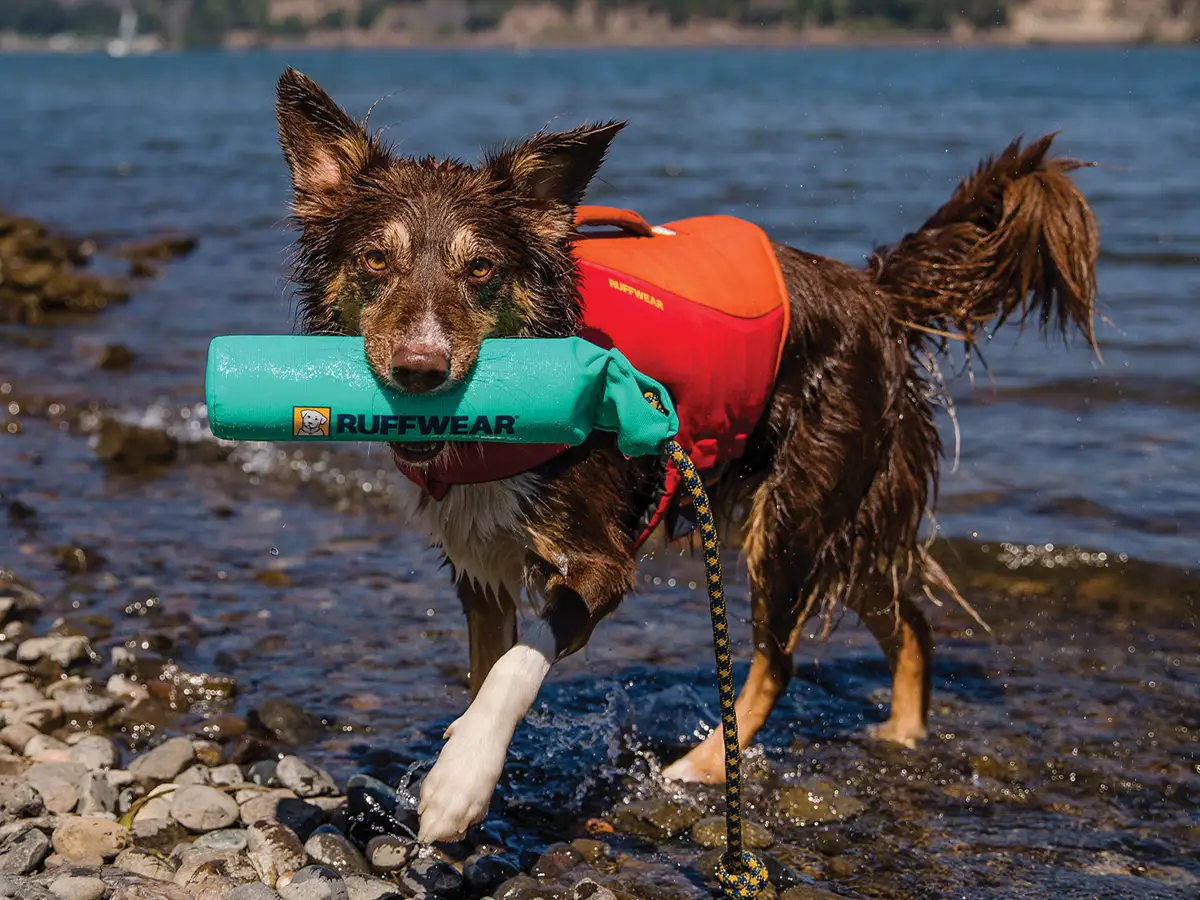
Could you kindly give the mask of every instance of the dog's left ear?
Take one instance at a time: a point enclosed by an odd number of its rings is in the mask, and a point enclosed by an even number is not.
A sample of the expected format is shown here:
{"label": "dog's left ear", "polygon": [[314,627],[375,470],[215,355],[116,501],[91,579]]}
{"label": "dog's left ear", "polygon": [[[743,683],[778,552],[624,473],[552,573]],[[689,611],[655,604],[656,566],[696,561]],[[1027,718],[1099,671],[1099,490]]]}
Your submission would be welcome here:
{"label": "dog's left ear", "polygon": [[589,184],[601,165],[611,142],[626,123],[611,121],[603,124],[586,125],[564,132],[539,134],[516,146],[502,151],[486,161],[485,166],[505,191],[515,191],[522,200],[540,206],[562,205],[572,210],[581,202]]}

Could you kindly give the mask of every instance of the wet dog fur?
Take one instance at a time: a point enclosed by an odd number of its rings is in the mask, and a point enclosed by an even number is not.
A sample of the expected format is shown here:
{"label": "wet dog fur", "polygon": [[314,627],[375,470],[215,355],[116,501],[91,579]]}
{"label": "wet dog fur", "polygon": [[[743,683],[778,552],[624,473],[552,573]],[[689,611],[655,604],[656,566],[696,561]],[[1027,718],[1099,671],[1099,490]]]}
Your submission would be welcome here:
{"label": "wet dog fur", "polygon": [[[942,447],[933,417],[945,396],[935,359],[955,340],[969,350],[985,329],[1034,314],[1043,328],[1079,329],[1092,345],[1098,231],[1093,214],[1068,174],[1086,163],[1052,157],[1051,134],[1022,147],[1019,140],[985,161],[919,229],[873,254],[863,269],[776,244],[790,298],[791,324],[772,398],[743,455],[711,491],[731,541],[742,543],[751,588],[754,658],[737,703],[740,742],[750,744],[793,675],[792,652],[807,618],[837,608],[853,610],[878,641],[893,675],[890,717],[874,730],[879,737],[913,747],[927,735],[932,634],[909,586],[955,594],[917,532],[936,495]],[[442,389],[467,375],[486,337],[556,337],[574,334],[582,312],[572,259],[573,213],[623,123],[612,122],[538,135],[488,154],[480,164],[397,156],[304,75],[288,68],[276,87],[280,138],[292,178],[297,239],[293,269],[305,333],[362,334],[369,362],[380,379],[415,393]],[[657,484],[652,460],[623,458],[610,436],[600,435],[534,471],[501,482],[455,487],[438,503],[401,478],[410,514],[448,559],[469,626],[471,704],[446,731],[446,744],[421,787],[421,840],[452,840],[484,816],[500,775],[511,737],[554,662],[578,650],[634,583],[637,524]],[[723,779],[721,737],[717,732],[666,768],[663,776],[688,782]],[[394,445],[401,465],[426,465],[453,445]],[[518,601],[535,601],[531,628],[518,629]]]}

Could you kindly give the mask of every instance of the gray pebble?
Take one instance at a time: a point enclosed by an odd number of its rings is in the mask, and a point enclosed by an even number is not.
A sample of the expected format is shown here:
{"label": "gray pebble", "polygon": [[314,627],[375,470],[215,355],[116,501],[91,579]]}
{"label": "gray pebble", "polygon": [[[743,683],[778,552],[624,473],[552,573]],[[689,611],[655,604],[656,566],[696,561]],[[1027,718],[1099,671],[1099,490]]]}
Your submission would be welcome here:
{"label": "gray pebble", "polygon": [[177,737],[168,740],[132,761],[128,767],[129,771],[141,780],[156,783],[171,781],[175,777],[195,760],[195,752],[191,741],[185,738]]}
{"label": "gray pebble", "polygon": [[389,835],[372,837],[368,842],[365,849],[367,859],[375,870],[382,873],[395,871],[404,867],[416,854],[418,848],[416,842]]}
{"label": "gray pebble", "polygon": [[72,746],[68,752],[71,761],[81,764],[91,771],[115,768],[118,762],[118,754],[115,746],[109,739],[99,735],[87,735]]}
{"label": "gray pebble", "polygon": [[215,786],[230,786],[244,784],[245,778],[240,767],[233,763],[214,767],[208,771],[209,782]]}
{"label": "gray pebble", "polygon": [[573,887],[567,896],[567,900],[616,900],[616,896],[613,891],[588,878],[584,878]]}
{"label": "gray pebble", "polygon": [[51,893],[63,900],[102,900],[107,891],[106,885],[100,878],[91,876],[79,876],[65,875],[57,878],[48,885]]}
{"label": "gray pebble", "polygon": [[786,787],[780,791],[778,809],[784,817],[799,825],[811,825],[829,821],[840,821],[852,818],[865,810],[865,805],[849,794],[844,788],[823,779],[812,779],[799,784]]}
{"label": "gray pebble", "polygon": [[65,668],[73,662],[88,658],[92,653],[86,636],[50,636],[39,638],[33,638],[23,641],[17,649],[16,657],[19,662],[33,662],[47,657]]}
{"label": "gray pebble", "polygon": [[205,832],[229,827],[238,821],[239,809],[233,798],[215,788],[199,785],[181,787],[173,795],[170,809],[171,817],[190,830],[196,832]]}
{"label": "gray pebble", "polygon": [[384,879],[358,875],[351,875],[343,877],[349,896],[349,900],[399,900],[403,896],[399,891],[397,885]]}
{"label": "gray pebble", "polygon": [[342,875],[355,874],[369,874],[370,867],[360,851],[332,826],[321,826],[309,838],[305,845],[305,850],[314,862],[330,868]]}
{"label": "gray pebble", "polygon": [[118,855],[113,864],[116,868],[141,876],[167,881],[173,880],[175,868],[169,860],[149,850],[137,847],[132,847],[123,851]]}
{"label": "gray pebble", "polygon": [[48,762],[35,764],[26,771],[24,777],[39,793],[47,810],[56,813],[66,813],[74,810],[79,796],[78,787],[87,771],[85,767],[77,763],[61,763]]}
{"label": "gray pebble", "polygon": [[448,863],[430,859],[417,859],[404,873],[401,877],[400,883],[414,894],[433,900],[456,900],[463,894],[463,876]]}
{"label": "gray pebble", "polygon": [[16,900],[56,900],[55,896],[44,888],[25,877],[6,875],[0,875],[0,897]]}
{"label": "gray pebble", "polygon": [[0,775],[0,823],[13,819],[23,819],[42,815],[45,811],[43,801],[39,793],[29,784],[25,778],[6,775]]}
{"label": "gray pebble", "polygon": [[198,872],[206,866],[211,867],[215,864],[223,864],[230,858],[231,854],[207,848],[198,848],[193,845],[183,844],[172,853],[172,859],[178,859],[178,865],[172,878],[175,884],[184,887],[192,883]]}
{"label": "gray pebble", "polygon": [[298,798],[289,790],[277,790],[264,793],[257,792],[241,806],[240,815],[242,822],[247,825],[265,819],[279,822],[305,839],[324,822],[324,814],[320,809]]}
{"label": "gray pebble", "polygon": [[201,765],[193,765],[182,772],[174,779],[176,784],[193,786],[200,785],[206,786],[211,784],[208,774],[209,770],[205,767]]}
{"label": "gray pebble", "polygon": [[201,836],[194,841],[194,846],[207,848],[223,852],[235,853],[247,848],[248,844],[247,834],[244,830],[235,828],[215,830]]}
{"label": "gray pebble", "polygon": [[90,771],[85,774],[80,784],[78,793],[79,797],[77,810],[82,815],[113,813],[116,809],[118,798],[118,790],[111,784],[106,772]]}
{"label": "gray pebble", "polygon": [[265,884],[259,882],[248,884],[240,885],[227,895],[226,900],[278,900],[279,895]]}
{"label": "gray pebble", "polygon": [[348,890],[341,876],[336,872],[324,866],[312,865],[303,868],[295,873],[288,883],[278,888],[279,893],[283,900],[348,900]]}
{"label": "gray pebble", "polygon": [[276,775],[277,769],[277,764],[275,760],[261,760],[254,763],[249,767],[248,776],[252,783],[267,787],[278,787],[280,783]]}
{"label": "gray pebble", "polygon": [[50,841],[39,829],[29,828],[4,841],[0,846],[0,874],[19,875],[26,875],[34,871],[50,852]]}
{"label": "gray pebble", "polygon": [[28,742],[39,734],[38,730],[30,725],[22,722],[8,725],[0,729],[0,741],[18,753],[23,753]]}
{"label": "gray pebble", "polygon": [[131,831],[132,838],[135,846],[161,852],[169,852],[188,836],[186,830],[176,822],[168,818],[158,818],[144,819],[137,817],[134,822]]}
{"label": "gray pebble", "polygon": [[[8,659],[0,659],[0,679],[7,678],[13,675],[21,674],[25,674],[29,671],[27,666],[18,663]],[[0,598],[0,611],[2,611],[3,602],[3,598]]]}
{"label": "gray pebble", "polygon": [[223,873],[223,868],[220,863],[209,863],[199,868],[185,887],[195,900],[223,900],[236,886],[235,882]]}
{"label": "gray pebble", "polygon": [[484,895],[509,879],[520,874],[519,866],[505,856],[496,854],[469,858],[461,871],[468,890],[472,895]]}
{"label": "gray pebble", "polygon": [[49,753],[54,761],[63,761],[63,756],[67,754],[69,749],[65,743],[49,735],[38,733],[27,742],[23,751],[24,755],[32,759],[38,759]]}
{"label": "gray pebble", "polygon": [[110,698],[83,688],[59,691],[54,696],[64,715],[95,720],[103,718],[118,708],[119,703]]}
{"label": "gray pebble", "polygon": [[298,871],[307,863],[307,854],[297,835],[279,822],[265,820],[252,823],[247,830],[249,856],[251,863],[263,882],[273,887],[281,874]]}
{"label": "gray pebble", "polygon": [[331,776],[324,770],[310,765],[298,757],[290,755],[279,760],[276,767],[276,777],[282,785],[292,790],[300,797],[311,797],[337,794],[337,786]]}

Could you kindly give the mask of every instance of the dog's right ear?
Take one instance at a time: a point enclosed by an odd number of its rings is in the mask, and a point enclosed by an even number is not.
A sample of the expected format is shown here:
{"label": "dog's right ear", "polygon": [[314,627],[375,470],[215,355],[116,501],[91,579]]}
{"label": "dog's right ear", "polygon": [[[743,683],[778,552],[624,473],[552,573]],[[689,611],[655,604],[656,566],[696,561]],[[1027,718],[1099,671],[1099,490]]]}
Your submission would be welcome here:
{"label": "dog's right ear", "polygon": [[302,218],[319,212],[332,195],[386,155],[380,146],[354,121],[311,79],[288,66],[278,80],[276,108],[280,140],[291,174],[296,214]]}

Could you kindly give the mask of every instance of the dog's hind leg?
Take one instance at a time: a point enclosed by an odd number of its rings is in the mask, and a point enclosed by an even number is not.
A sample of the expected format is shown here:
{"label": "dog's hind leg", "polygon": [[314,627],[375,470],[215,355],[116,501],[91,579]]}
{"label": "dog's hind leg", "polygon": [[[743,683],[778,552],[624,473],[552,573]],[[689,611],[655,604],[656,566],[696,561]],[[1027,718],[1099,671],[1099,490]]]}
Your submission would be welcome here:
{"label": "dog's hind leg", "polygon": [[457,582],[457,591],[467,619],[470,654],[469,672],[470,696],[474,700],[494,664],[517,643],[516,602],[505,586],[484,586],[467,576]]}
{"label": "dog's hind leg", "polygon": [[[748,520],[745,547],[751,590],[754,653],[746,681],[736,701],[739,745],[743,750],[751,744],[785,690],[794,672],[793,651],[799,632],[798,573],[807,570],[794,556],[794,536],[787,534],[787,517],[780,515],[769,488],[763,485],[755,495]],[[721,782],[725,781],[723,738],[723,729],[719,728],[683,757],[665,768],[662,775],[667,779],[691,782]]]}
{"label": "dog's hind leg", "polygon": [[922,611],[908,594],[879,579],[862,591],[852,604],[860,619],[878,642],[886,657],[892,677],[892,691],[889,717],[887,721],[869,729],[874,736],[914,749],[927,735],[927,719],[931,691],[932,631]]}

